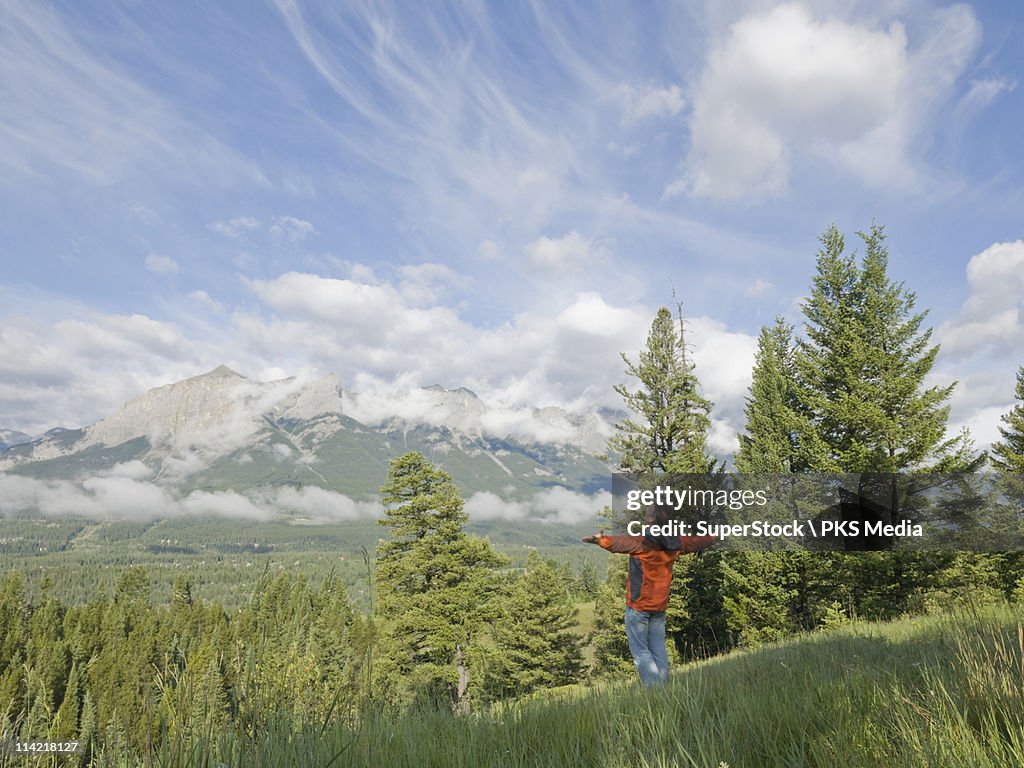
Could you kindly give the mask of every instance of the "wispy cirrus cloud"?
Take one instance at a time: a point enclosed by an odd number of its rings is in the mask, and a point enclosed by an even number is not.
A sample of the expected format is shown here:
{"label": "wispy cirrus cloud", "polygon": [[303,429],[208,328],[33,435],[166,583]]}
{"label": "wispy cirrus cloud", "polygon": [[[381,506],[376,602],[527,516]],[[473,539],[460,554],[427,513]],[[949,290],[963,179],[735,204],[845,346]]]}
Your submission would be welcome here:
{"label": "wispy cirrus cloud", "polygon": [[284,239],[294,243],[303,241],[317,233],[316,229],[312,223],[303,219],[292,216],[275,216],[268,229],[269,234],[273,237]]}
{"label": "wispy cirrus cloud", "polygon": [[168,275],[176,274],[179,270],[179,264],[173,258],[155,253],[149,253],[145,259],[145,265],[146,269],[157,274]]}
{"label": "wispy cirrus cloud", "polygon": [[[482,243],[489,243],[487,252],[517,252],[546,234],[552,223],[564,233],[576,229],[603,235],[608,211],[624,193],[607,178],[608,143],[619,140],[620,122],[628,127],[679,114],[685,102],[680,85],[624,76],[637,68],[636,61],[611,60],[592,55],[568,21],[538,4],[508,19],[495,8],[468,6],[437,13],[427,8],[415,19],[390,4],[352,3],[330,9],[289,0],[276,1],[283,22],[306,62],[338,102],[310,102],[306,110],[329,131],[341,151],[400,181],[388,190],[417,222],[440,225],[453,235],[464,260],[474,256]],[[505,38],[508,23],[535,49],[537,62],[524,58]],[[609,114],[608,124],[594,120],[594,105]],[[556,83],[558,99],[544,93]],[[646,140],[633,135],[632,145]]]}
{"label": "wispy cirrus cloud", "polygon": [[316,228],[312,222],[293,215],[275,215],[266,220],[253,216],[242,216],[214,221],[207,224],[207,228],[214,233],[235,240],[244,241],[260,233],[266,233],[272,240],[299,243],[317,234]]}
{"label": "wispy cirrus cloud", "polygon": [[13,0],[0,7],[0,21],[5,31],[0,38],[0,67],[5,73],[0,82],[0,137],[0,165],[8,169],[7,182],[41,184],[62,174],[93,185],[108,185],[154,173],[165,183],[191,184],[231,181],[263,182],[259,167],[194,123],[171,102],[149,88],[80,37],[52,5]]}
{"label": "wispy cirrus cloud", "polygon": [[207,225],[210,230],[216,233],[230,238],[237,239],[242,238],[245,234],[262,228],[262,224],[257,218],[250,216],[240,216],[231,219],[214,221]]}
{"label": "wispy cirrus cloud", "polygon": [[658,86],[649,84],[635,85],[622,83],[613,90],[612,97],[623,109],[623,122],[630,126],[649,119],[674,116],[680,113],[686,103],[680,85]]}

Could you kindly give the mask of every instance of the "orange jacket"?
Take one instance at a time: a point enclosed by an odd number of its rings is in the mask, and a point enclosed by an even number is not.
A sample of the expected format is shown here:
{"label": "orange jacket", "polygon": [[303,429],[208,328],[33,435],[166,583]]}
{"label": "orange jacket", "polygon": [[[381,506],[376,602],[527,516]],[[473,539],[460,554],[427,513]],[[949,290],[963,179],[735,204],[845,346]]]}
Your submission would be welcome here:
{"label": "orange jacket", "polygon": [[597,542],[603,548],[612,552],[630,554],[626,605],[638,611],[665,611],[668,604],[674,563],[680,554],[700,551],[718,541],[718,537],[703,536],[681,537],[682,550],[664,551],[643,536],[612,536],[600,535]]}

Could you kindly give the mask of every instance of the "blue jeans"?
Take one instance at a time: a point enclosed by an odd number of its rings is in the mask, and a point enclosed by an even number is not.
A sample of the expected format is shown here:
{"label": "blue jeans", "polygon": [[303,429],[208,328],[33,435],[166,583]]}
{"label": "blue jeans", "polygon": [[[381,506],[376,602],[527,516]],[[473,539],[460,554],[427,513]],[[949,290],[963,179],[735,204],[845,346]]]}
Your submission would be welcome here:
{"label": "blue jeans", "polygon": [[668,676],[669,664],[666,648],[666,614],[662,611],[637,611],[627,606],[625,610],[625,628],[628,644],[643,685],[652,686],[666,682]]}

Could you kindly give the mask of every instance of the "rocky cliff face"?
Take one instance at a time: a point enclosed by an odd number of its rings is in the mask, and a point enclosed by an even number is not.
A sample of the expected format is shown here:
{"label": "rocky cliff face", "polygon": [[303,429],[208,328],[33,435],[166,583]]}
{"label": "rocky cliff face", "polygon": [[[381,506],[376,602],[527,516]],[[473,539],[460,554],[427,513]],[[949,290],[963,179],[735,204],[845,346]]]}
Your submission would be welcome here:
{"label": "rocky cliff face", "polygon": [[213,443],[230,433],[242,441],[258,430],[257,415],[251,407],[258,395],[246,379],[225,366],[221,366],[208,373],[154,389],[124,404],[118,412],[86,429],[82,441],[74,447],[79,449],[98,444],[117,445],[135,437],[146,437],[153,446],[163,444],[174,446],[194,442]]}
{"label": "rocky cliff face", "polygon": [[[207,458],[219,456],[259,441],[262,433],[274,424],[312,421],[323,415],[339,429],[342,409],[342,391],[334,374],[306,384],[293,379],[263,383],[253,382],[223,365],[208,373],[156,388],[126,403],[114,414],[82,430],[73,431],[76,439],[69,439],[69,433],[43,438],[0,460],[0,469],[31,461],[47,460],[71,455],[94,447],[119,445],[142,438],[149,444],[149,459],[188,450],[200,452]],[[321,420],[318,426],[322,437],[330,433]]]}

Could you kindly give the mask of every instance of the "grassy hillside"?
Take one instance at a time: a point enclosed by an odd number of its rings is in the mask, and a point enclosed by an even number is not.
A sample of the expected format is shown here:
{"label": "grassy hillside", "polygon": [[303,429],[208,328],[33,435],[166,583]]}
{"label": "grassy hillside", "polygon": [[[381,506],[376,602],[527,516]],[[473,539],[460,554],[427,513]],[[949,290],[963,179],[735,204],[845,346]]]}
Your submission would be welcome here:
{"label": "grassy hillside", "polygon": [[646,692],[633,683],[565,689],[466,718],[431,713],[408,715],[394,721],[381,716],[365,718],[360,726],[338,722],[307,730],[294,730],[284,721],[250,737],[230,733],[192,743],[164,743],[156,756],[158,765],[335,766],[697,766],[740,768],[766,766],[1024,766],[1024,610],[1004,606],[879,624],[851,624],[748,652],[739,652],[678,670],[665,688]]}

